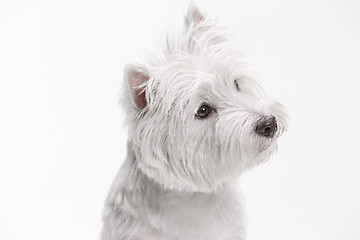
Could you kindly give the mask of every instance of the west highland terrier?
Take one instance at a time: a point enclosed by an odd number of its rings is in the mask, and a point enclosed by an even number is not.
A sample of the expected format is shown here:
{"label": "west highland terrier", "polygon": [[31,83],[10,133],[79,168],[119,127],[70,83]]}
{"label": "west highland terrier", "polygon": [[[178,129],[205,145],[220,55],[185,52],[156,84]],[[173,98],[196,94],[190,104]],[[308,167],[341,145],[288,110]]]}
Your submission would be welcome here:
{"label": "west highland terrier", "polygon": [[113,183],[106,201],[104,213],[103,240],[213,240],[246,239],[246,219],[243,205],[243,198],[237,186],[237,178],[246,170],[266,161],[277,148],[276,139],[287,129],[288,119],[285,108],[280,104],[266,97],[261,87],[250,73],[242,56],[230,43],[228,31],[213,20],[206,17],[195,7],[191,5],[185,18],[184,30],[176,37],[168,37],[166,46],[160,56],[152,56],[146,65],[125,65],[124,82],[121,102],[126,112],[126,120],[129,138],[127,146],[127,156]]}

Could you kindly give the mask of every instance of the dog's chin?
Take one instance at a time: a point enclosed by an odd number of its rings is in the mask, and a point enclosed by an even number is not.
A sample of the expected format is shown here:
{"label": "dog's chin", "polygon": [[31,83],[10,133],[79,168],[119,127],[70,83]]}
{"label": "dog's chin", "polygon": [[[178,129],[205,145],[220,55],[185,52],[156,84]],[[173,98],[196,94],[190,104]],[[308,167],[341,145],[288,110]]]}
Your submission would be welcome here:
{"label": "dog's chin", "polygon": [[259,154],[263,153],[261,152],[271,151],[274,147],[275,146],[277,145],[276,139],[270,139],[265,142],[262,142],[262,144],[260,144],[259,149]]}
{"label": "dog's chin", "polygon": [[274,139],[267,142],[261,146],[260,145],[259,151],[255,158],[256,158],[257,162],[265,162],[269,159],[271,155],[277,151],[277,143],[276,139]]}

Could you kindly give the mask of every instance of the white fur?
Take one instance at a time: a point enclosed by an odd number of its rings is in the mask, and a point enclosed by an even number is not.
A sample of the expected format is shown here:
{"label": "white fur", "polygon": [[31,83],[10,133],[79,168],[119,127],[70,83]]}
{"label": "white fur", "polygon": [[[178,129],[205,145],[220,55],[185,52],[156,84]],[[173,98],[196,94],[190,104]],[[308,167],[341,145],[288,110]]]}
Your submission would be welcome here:
{"label": "white fur", "polygon": [[[277,148],[276,139],[287,129],[288,119],[285,108],[280,104],[266,97],[263,90],[248,70],[247,65],[242,56],[230,43],[228,30],[209,19],[204,17],[196,7],[191,6],[186,17],[184,30],[178,36],[168,37],[166,46],[161,55],[151,56],[148,63],[141,66],[127,65],[124,72],[124,83],[121,103],[125,110],[129,136],[127,157],[114,181],[107,199],[104,214],[103,240],[164,240],[202,240],[246,239],[246,221],[241,193],[236,184],[238,176],[246,170],[267,160]],[[254,131],[257,122],[264,115],[276,116],[278,129],[273,138],[262,137]],[[207,119],[196,118],[196,111],[204,102],[214,109]]]}

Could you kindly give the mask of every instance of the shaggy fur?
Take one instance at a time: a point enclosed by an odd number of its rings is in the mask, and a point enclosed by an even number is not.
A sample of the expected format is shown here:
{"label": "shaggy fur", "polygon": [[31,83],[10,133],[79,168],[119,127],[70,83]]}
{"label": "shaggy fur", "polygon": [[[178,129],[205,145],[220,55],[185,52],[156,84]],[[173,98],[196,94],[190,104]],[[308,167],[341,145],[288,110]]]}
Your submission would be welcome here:
{"label": "shaggy fur", "polygon": [[[126,112],[126,122],[128,126],[128,154],[111,188],[105,206],[102,240],[205,240],[246,239],[246,221],[241,194],[236,184],[238,176],[245,171],[267,160],[277,148],[276,139],[287,129],[288,119],[285,108],[280,104],[266,97],[261,87],[247,69],[247,65],[239,51],[230,43],[228,31],[211,19],[204,17],[197,8],[191,6],[186,16],[184,30],[176,37],[168,37],[166,46],[160,55],[150,57],[148,63],[141,65],[126,65],[124,73],[124,83],[121,103]],[[268,115],[274,116],[278,125],[273,137],[264,137],[254,131],[259,120]],[[197,111],[201,105],[209,106],[212,112],[205,118],[200,118]]]}

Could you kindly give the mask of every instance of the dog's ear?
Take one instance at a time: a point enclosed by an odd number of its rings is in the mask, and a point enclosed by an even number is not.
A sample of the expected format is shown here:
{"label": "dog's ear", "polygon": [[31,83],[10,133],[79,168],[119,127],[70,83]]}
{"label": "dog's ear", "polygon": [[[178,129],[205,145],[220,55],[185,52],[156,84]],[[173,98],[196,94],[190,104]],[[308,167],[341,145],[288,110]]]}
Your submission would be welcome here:
{"label": "dog's ear", "polygon": [[146,85],[149,78],[149,75],[145,69],[131,64],[126,64],[124,68],[124,77],[125,83],[127,86],[127,91],[131,92],[130,93],[129,96],[131,98],[131,102],[139,109],[142,109],[147,106],[146,91]]}
{"label": "dog's ear", "polygon": [[205,17],[197,7],[193,4],[191,4],[188,9],[188,11],[185,17],[185,24],[187,27],[194,26],[198,25],[200,22],[204,21]]}

